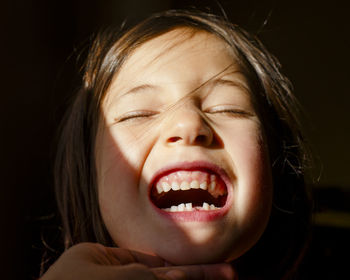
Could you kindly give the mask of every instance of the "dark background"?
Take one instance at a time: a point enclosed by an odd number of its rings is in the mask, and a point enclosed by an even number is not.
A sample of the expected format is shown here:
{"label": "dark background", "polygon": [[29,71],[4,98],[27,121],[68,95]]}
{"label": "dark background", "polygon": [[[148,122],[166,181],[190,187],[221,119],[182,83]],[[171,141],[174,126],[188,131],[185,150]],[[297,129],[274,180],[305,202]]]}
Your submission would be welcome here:
{"label": "dark background", "polygon": [[55,132],[68,98],[77,87],[78,71],[77,55],[89,40],[89,36],[101,26],[115,22],[120,23],[126,18],[130,23],[149,13],[170,8],[182,8],[191,5],[218,12],[223,8],[230,19],[252,32],[257,33],[270,51],[278,57],[283,66],[283,70],[292,81],[297,95],[305,111],[306,131],[315,154],[315,168],[309,181],[314,191],[315,201],[315,223],[310,250],[299,274],[299,279],[342,279],[349,278],[344,273],[349,261],[350,205],[350,136],[349,113],[350,101],[349,86],[350,10],[344,1],[246,1],[240,0],[224,1],[172,1],[168,0],[140,1],[133,0],[121,1],[63,0],[59,1],[7,0],[0,3],[1,52],[0,123],[2,185],[0,189],[0,257],[1,279],[33,279],[37,277],[44,242],[54,246],[58,231],[54,215],[55,207],[52,186],[52,164]]}

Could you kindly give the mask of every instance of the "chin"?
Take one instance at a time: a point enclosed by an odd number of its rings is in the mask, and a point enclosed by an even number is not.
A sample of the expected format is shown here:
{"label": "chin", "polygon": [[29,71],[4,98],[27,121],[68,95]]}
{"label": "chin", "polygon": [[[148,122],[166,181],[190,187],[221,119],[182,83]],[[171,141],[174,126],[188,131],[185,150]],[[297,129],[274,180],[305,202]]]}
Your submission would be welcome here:
{"label": "chin", "polygon": [[240,256],[237,252],[233,252],[226,247],[225,248],[221,246],[214,241],[206,244],[192,244],[186,243],[176,244],[174,243],[170,246],[164,247],[168,250],[160,249],[156,254],[168,262],[175,265],[192,265],[197,264],[218,263],[226,261],[228,259],[234,259]]}
{"label": "chin", "polygon": [[213,253],[211,250],[204,248],[188,248],[185,250],[175,250],[171,252],[167,252],[163,254],[162,258],[168,262],[175,265],[192,265],[196,264],[217,263],[222,262],[226,259],[220,253],[216,252]]}

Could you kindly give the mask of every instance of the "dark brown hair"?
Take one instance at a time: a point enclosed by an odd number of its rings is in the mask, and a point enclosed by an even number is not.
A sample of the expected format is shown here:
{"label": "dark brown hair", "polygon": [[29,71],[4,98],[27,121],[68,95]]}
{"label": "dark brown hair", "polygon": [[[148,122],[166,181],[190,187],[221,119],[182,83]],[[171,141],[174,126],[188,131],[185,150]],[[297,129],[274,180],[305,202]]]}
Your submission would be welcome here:
{"label": "dark brown hair", "polygon": [[295,269],[303,253],[308,235],[310,212],[308,196],[304,181],[305,160],[307,155],[296,111],[298,107],[297,103],[291,91],[291,86],[287,78],[281,74],[279,63],[264,47],[256,37],[252,36],[237,26],[220,17],[200,12],[172,10],[153,15],[132,28],[122,31],[111,28],[99,33],[92,45],[86,61],[82,85],[75,98],[62,123],[55,165],[55,181],[57,201],[62,219],[65,248],[84,241],[97,242],[109,246],[115,246],[105,227],[99,211],[96,181],[95,158],[95,143],[102,101],[112,80],[131,52],[147,41],[176,28],[182,27],[209,32],[224,40],[232,49],[241,68],[248,80],[252,90],[252,94],[268,143],[274,182],[274,192],[273,207],[270,220],[265,232],[257,244],[235,263],[241,275],[257,275],[263,279],[278,279],[287,278]]}

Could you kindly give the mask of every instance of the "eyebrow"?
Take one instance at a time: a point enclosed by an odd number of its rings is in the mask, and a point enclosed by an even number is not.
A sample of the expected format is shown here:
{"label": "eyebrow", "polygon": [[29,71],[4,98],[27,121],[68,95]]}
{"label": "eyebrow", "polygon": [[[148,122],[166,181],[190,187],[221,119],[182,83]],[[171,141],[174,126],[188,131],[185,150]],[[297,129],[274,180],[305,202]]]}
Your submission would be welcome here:
{"label": "eyebrow", "polygon": [[229,86],[242,87],[242,84],[238,82],[234,81],[230,79],[220,78],[216,79],[215,79],[211,82],[208,84],[219,85],[225,85]]}
{"label": "eyebrow", "polygon": [[121,94],[120,97],[127,96],[125,95],[137,94],[145,91],[154,90],[158,89],[159,87],[155,85],[148,84],[144,84],[137,86],[133,88],[132,88],[124,93]]}
{"label": "eyebrow", "polygon": [[[226,86],[232,86],[237,87],[242,89],[246,92],[248,93],[249,92],[249,88],[244,83],[236,81],[222,77],[214,79],[213,79],[206,81],[190,92],[191,93],[195,92],[201,88],[208,86],[214,86],[214,87],[219,85]],[[119,97],[120,98],[127,95],[132,95],[141,93],[146,91],[155,90],[159,90],[160,87],[156,85],[148,84],[144,84],[137,86],[121,94]]]}
{"label": "eyebrow", "polygon": [[209,86],[215,87],[218,86],[229,86],[238,88],[242,90],[245,94],[249,94],[250,92],[250,88],[246,84],[244,81],[238,81],[227,78],[221,77],[219,78],[217,78],[210,81],[206,84],[203,85],[204,87],[208,85]]}

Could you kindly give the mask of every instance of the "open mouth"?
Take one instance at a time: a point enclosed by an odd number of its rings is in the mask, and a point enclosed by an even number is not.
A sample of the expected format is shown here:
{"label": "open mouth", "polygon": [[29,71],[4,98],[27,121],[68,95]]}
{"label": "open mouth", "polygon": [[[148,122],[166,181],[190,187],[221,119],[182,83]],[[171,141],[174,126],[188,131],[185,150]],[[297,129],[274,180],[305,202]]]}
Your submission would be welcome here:
{"label": "open mouth", "polygon": [[182,212],[205,211],[220,210],[226,203],[228,193],[226,185],[219,175],[210,170],[178,170],[162,176],[156,180],[151,189],[151,200],[156,207],[167,212]]}

